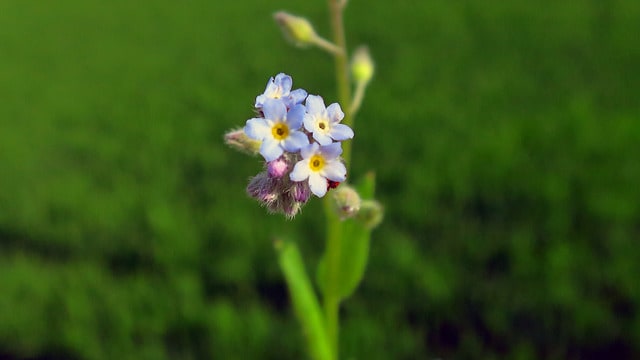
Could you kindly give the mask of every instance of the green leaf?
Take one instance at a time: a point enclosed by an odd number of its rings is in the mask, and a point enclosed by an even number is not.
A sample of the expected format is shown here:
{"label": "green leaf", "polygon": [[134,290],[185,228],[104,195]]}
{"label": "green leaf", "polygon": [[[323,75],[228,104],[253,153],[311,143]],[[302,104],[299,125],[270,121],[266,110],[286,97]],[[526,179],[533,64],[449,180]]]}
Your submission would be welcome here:
{"label": "green leaf", "polygon": [[290,241],[282,240],[276,240],[275,245],[280,266],[285,278],[289,291],[295,313],[301,323],[305,337],[307,341],[310,353],[314,359],[319,360],[331,359],[331,351],[325,330],[322,315],[318,301],[305,270],[304,264],[298,248],[296,244]]}
{"label": "green leaf", "polygon": [[[351,296],[361,281],[363,277],[366,267],[368,261],[371,230],[359,221],[354,219],[340,220],[329,203],[327,206],[327,213],[329,225],[329,236],[337,236],[340,240],[340,247],[339,254],[340,258],[338,276],[333,277],[341,283],[337,286],[339,299],[343,300]],[[375,184],[375,175],[369,172],[364,177],[355,187],[362,199],[372,199],[374,194]],[[317,281],[323,294],[327,295],[327,259],[327,254],[325,253],[320,260],[317,272]]]}

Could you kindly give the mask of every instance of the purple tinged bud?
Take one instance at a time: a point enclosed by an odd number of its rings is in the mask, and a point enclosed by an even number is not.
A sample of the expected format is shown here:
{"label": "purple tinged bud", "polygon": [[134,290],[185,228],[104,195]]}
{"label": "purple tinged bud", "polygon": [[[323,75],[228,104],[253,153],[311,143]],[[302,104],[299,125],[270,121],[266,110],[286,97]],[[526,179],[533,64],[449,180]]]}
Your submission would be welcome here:
{"label": "purple tinged bud", "polygon": [[287,218],[291,219],[300,211],[302,207],[301,203],[294,201],[283,201],[281,205],[282,205],[282,210],[284,214]]}
{"label": "purple tinged bud", "polygon": [[306,203],[311,196],[311,192],[307,181],[303,181],[301,182],[293,182],[291,187],[290,192],[293,198],[297,202],[302,203]]}
{"label": "purple tinged bud", "polygon": [[301,210],[304,204],[308,201],[311,196],[311,191],[307,181],[299,182],[292,182],[287,174],[291,171],[291,164],[299,160],[301,155],[293,153],[286,153],[277,159],[270,162],[266,163],[266,170],[251,178],[246,189],[248,195],[255,199],[271,213],[280,213],[285,215],[289,219],[294,218]]}
{"label": "purple tinged bud", "polygon": [[269,177],[266,172],[262,172],[251,179],[248,185],[246,190],[248,195],[252,197],[260,202],[264,205],[268,205],[275,202],[278,198],[278,195],[276,187]]}
{"label": "purple tinged bud", "polygon": [[288,172],[289,166],[287,159],[283,155],[277,159],[267,163],[267,170],[270,177],[275,178],[280,178],[284,176]]}

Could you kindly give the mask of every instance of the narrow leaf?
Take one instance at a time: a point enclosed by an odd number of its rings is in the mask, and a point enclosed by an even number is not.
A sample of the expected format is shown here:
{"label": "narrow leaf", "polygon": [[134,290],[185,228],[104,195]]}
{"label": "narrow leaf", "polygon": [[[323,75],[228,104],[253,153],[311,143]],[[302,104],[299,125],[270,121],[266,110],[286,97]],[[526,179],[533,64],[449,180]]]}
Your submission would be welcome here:
{"label": "narrow leaf", "polygon": [[322,315],[318,301],[305,270],[302,258],[296,244],[292,242],[283,240],[275,240],[275,247],[278,254],[278,259],[288,287],[294,310],[302,326],[305,337],[307,341],[310,353],[315,360],[331,360],[331,351],[324,327]]}

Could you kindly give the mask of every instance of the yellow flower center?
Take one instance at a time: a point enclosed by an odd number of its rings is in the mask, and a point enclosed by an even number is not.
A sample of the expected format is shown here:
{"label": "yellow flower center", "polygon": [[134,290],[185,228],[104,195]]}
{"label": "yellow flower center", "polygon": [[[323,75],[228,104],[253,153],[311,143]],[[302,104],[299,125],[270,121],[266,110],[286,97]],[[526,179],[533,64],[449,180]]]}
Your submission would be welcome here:
{"label": "yellow flower center", "polygon": [[289,134],[289,130],[288,126],[284,123],[276,123],[272,128],[272,133],[273,137],[277,140],[282,140],[287,138]]}
{"label": "yellow flower center", "polygon": [[324,131],[328,129],[328,126],[326,121],[324,120],[320,120],[317,125],[319,129]]}
{"label": "yellow flower center", "polygon": [[325,164],[325,160],[322,156],[318,155],[314,155],[310,158],[309,165],[309,166],[311,170],[316,172],[321,171]]}

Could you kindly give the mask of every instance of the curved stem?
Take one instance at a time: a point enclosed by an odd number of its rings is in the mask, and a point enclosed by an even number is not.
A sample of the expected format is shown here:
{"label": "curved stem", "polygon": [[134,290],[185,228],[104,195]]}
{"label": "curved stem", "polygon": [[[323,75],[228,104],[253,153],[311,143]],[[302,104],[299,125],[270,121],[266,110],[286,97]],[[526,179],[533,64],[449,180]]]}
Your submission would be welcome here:
{"label": "curved stem", "polygon": [[337,56],[342,54],[343,53],[343,49],[339,47],[327,40],[319,36],[317,36],[312,40],[315,45],[324,50],[332,54]]}
{"label": "curved stem", "polygon": [[355,117],[355,115],[359,109],[362,103],[364,97],[365,91],[367,84],[364,82],[358,82],[356,86],[354,97],[350,108],[350,113],[352,117]]}

